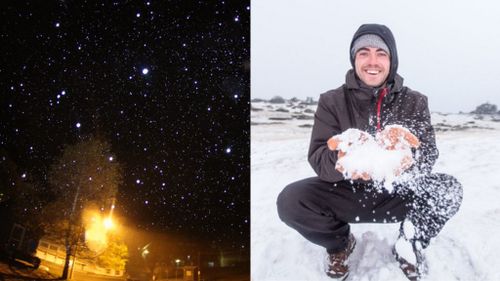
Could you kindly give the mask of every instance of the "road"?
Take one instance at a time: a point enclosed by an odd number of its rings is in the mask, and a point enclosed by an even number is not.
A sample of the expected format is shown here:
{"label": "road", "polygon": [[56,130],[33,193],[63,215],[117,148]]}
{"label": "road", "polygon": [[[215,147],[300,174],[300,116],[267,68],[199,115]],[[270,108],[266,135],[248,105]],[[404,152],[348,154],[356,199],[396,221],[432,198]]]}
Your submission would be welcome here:
{"label": "road", "polygon": [[[73,271],[73,272],[71,280],[78,281],[122,281],[126,279],[123,277],[111,277],[93,274],[94,273],[89,273],[77,271]],[[62,274],[63,267],[59,265],[52,263],[44,261],[43,260],[40,269],[44,270],[46,266],[50,272],[55,275],[59,276],[63,275]]]}

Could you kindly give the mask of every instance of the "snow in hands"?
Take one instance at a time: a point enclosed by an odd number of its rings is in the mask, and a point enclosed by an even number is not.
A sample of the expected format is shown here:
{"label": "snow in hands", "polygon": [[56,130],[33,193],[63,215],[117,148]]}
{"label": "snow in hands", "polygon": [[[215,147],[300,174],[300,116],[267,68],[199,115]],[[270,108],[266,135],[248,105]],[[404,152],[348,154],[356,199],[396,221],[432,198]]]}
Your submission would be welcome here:
{"label": "snow in hands", "polygon": [[407,129],[399,125],[388,126],[374,137],[367,133],[357,129],[349,129],[338,135],[334,136],[329,140],[328,145],[330,149],[338,151],[338,158],[335,169],[342,173],[346,179],[362,179],[367,180],[371,179],[377,182],[384,182],[384,187],[389,191],[393,191],[392,183],[406,170],[414,164],[411,148],[418,148],[420,144],[417,137]]}

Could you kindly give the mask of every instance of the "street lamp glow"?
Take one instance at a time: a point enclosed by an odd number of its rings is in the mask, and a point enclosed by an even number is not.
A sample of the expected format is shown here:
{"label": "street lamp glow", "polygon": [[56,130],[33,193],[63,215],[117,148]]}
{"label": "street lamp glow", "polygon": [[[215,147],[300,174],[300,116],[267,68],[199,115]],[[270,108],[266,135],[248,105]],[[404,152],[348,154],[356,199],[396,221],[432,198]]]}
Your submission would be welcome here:
{"label": "street lamp glow", "polygon": [[106,218],[103,222],[105,229],[109,230],[109,229],[113,228],[114,225],[112,219],[110,218]]}

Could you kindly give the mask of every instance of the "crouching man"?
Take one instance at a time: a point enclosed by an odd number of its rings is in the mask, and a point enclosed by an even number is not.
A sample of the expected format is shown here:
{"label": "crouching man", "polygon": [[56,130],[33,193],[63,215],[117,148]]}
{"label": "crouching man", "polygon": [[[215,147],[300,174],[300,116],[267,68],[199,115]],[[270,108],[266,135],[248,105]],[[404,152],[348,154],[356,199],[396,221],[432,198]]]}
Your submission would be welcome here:
{"label": "crouching man", "polygon": [[[459,209],[462,199],[462,185],[451,175],[430,173],[438,155],[434,131],[431,125],[427,97],[403,85],[403,78],[397,74],[398,58],[395,40],[388,27],[377,24],[364,24],[354,34],[350,49],[350,59],[353,68],[347,72],[345,84],[321,95],[315,117],[308,156],[311,165],[318,176],[301,180],[287,186],[280,194],[277,201],[278,212],[281,220],[313,243],[325,247],[327,254],[326,275],[342,280],[350,273],[347,260],[355,247],[356,241],[350,230],[350,223],[401,222],[399,237],[393,249],[393,253],[403,272],[411,280],[418,280],[426,271],[426,263],[422,250],[428,246],[431,238],[435,237],[447,222]],[[390,125],[398,125],[409,130],[420,144],[411,150],[413,158],[412,165],[404,167],[405,180],[396,182],[392,191],[382,189],[365,173],[353,174],[347,179],[337,165],[339,158],[348,156],[337,148],[340,144],[337,136],[348,129],[355,128],[373,135]],[[386,141],[396,147],[402,139],[388,135]],[[398,134],[396,126],[393,133]]]}

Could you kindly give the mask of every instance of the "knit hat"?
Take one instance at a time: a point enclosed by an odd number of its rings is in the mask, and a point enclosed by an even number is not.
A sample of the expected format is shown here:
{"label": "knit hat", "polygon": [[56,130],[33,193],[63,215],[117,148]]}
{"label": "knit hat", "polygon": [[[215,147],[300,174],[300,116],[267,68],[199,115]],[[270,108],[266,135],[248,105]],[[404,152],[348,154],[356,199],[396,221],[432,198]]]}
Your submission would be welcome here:
{"label": "knit hat", "polygon": [[367,47],[379,48],[383,50],[388,54],[390,55],[390,52],[388,47],[381,37],[375,34],[365,34],[356,39],[351,50],[351,57],[354,58],[358,50],[362,48]]}

